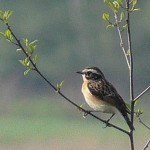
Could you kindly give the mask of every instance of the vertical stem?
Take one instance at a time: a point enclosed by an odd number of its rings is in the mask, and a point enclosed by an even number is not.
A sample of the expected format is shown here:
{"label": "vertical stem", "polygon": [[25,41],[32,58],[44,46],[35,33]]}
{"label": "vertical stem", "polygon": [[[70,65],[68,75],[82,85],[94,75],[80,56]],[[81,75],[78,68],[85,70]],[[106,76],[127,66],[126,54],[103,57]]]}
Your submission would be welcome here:
{"label": "vertical stem", "polygon": [[[133,126],[134,116],[134,97],[133,82],[133,60],[131,43],[131,39],[130,24],[130,11],[129,13],[130,6],[130,2],[129,0],[125,0],[127,11],[126,13],[127,17],[127,21],[126,19],[127,25],[127,33],[128,41],[128,45],[129,55],[130,53],[129,58],[130,66],[129,70],[130,82],[130,93],[131,109],[131,122]],[[131,129],[130,134],[131,150],[134,150],[134,138],[133,129],[132,131]]]}
{"label": "vertical stem", "polygon": [[118,17],[116,12],[114,12],[115,22],[116,20],[115,24],[116,22],[116,25],[118,32],[120,40],[120,46],[122,49],[127,63],[129,70],[130,68],[130,66],[127,54],[126,55],[126,51],[124,45],[122,36],[120,27],[118,21]]}

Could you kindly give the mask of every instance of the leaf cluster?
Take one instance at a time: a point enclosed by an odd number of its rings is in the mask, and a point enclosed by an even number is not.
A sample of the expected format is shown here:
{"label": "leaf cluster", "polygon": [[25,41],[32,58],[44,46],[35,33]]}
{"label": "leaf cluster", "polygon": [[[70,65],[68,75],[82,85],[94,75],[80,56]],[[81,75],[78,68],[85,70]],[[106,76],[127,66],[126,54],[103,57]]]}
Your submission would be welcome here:
{"label": "leaf cluster", "polygon": [[36,69],[34,68],[37,63],[39,59],[39,57],[36,53],[35,55],[34,53],[37,47],[37,40],[35,40],[31,42],[28,42],[30,41],[26,38],[27,39],[23,39],[23,43],[25,48],[23,49],[21,48],[17,49],[17,52],[24,50],[25,50],[26,56],[26,57],[18,61],[25,67],[26,67],[26,70],[24,71],[24,75],[26,75],[30,72],[29,71]]}
{"label": "leaf cluster", "polygon": [[13,41],[13,37],[10,30],[8,29],[4,32],[0,32],[0,35],[7,39],[10,43],[11,42]]}
{"label": "leaf cluster", "polygon": [[[12,15],[13,11],[9,10],[5,11],[0,10],[0,19],[7,27],[7,28],[4,32],[0,32],[0,35],[5,38],[5,39],[18,47],[17,50],[17,52],[22,51],[25,53],[26,57],[18,61],[25,67],[26,67],[26,70],[24,71],[24,75],[26,75],[30,72],[28,71],[34,70],[37,63],[39,59],[39,57],[36,53],[35,55],[34,53],[37,47],[37,40],[35,40],[31,42],[26,38],[22,40],[21,42],[20,42],[13,33],[8,23],[11,15]],[[22,42],[23,43],[23,47],[21,43]]]}
{"label": "leaf cluster", "polygon": [[5,24],[9,22],[8,21],[13,12],[14,11],[9,10],[5,11],[0,10],[0,20],[2,20]]}
{"label": "leaf cluster", "polygon": [[62,81],[58,84],[57,82],[57,92],[61,92],[60,91],[64,84],[64,80]]}
{"label": "leaf cluster", "polygon": [[[111,9],[116,16],[117,14],[118,20],[117,18],[117,23],[120,24],[122,23],[123,24],[122,26],[122,30],[120,31],[124,31],[126,29],[127,25],[128,24],[124,23],[126,20],[126,14],[125,16],[126,11],[130,12],[130,13],[134,11],[141,10],[138,8],[136,8],[137,4],[137,0],[135,0],[131,1],[130,6],[131,8],[128,9],[128,11],[124,3],[123,4],[123,0],[104,0],[104,1],[107,5],[110,9],[111,7]],[[105,27],[107,28],[111,27],[115,27],[116,26],[116,22],[114,21],[113,20],[111,16],[110,18],[110,13],[106,12],[107,13],[103,13],[102,18],[104,21],[108,23],[109,24]]]}

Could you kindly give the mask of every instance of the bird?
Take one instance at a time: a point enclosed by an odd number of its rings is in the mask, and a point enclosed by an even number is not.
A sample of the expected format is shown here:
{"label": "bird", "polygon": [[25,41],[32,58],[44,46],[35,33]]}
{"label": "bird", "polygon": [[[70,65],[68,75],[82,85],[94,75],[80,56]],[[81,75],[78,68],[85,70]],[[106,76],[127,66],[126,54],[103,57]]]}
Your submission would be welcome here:
{"label": "bird", "polygon": [[129,118],[128,114],[130,114],[130,111],[126,105],[123,99],[118,93],[114,86],[109,82],[106,79],[103,73],[98,67],[90,66],[85,68],[81,71],[77,71],[76,73],[81,74],[83,78],[83,82],[81,90],[85,99],[86,103],[95,111],[99,111],[104,113],[108,113],[112,114],[110,118],[108,121],[119,111],[125,120],[130,130],[134,130],[134,128]]}

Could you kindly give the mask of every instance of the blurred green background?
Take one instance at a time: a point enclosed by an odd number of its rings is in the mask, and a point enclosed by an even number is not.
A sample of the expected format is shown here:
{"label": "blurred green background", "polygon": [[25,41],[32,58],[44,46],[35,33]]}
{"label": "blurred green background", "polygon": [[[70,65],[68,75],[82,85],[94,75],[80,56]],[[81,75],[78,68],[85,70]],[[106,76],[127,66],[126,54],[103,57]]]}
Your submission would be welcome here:
{"label": "blurred green background", "polygon": [[[38,40],[38,45],[37,52],[40,56],[40,60],[38,66],[50,81],[55,85],[63,80],[65,81],[64,88],[62,89],[63,93],[77,103],[82,104],[84,100],[80,90],[82,79],[75,72],[89,65],[94,65],[100,67],[109,81],[113,84],[127,102],[129,98],[129,79],[127,66],[122,51],[119,46],[119,41],[118,36],[115,30],[106,30],[106,25],[102,18],[102,13],[109,10],[101,0],[49,0],[42,1],[38,0],[33,1],[27,0],[16,0],[10,1],[0,0],[0,9],[5,10],[13,10],[13,15],[10,20],[11,26],[19,39],[26,38],[33,40]],[[0,149],[5,150],[59,150],[96,150],[100,149],[111,150],[129,149],[128,137],[112,128],[103,128],[104,124],[94,119],[89,116],[85,119],[82,118],[82,114],[75,108],[54,92],[36,73],[32,72],[27,76],[22,76],[25,68],[17,61],[23,58],[22,53],[16,53],[16,47],[5,41],[4,39],[0,38],[0,121]],[[148,1],[139,1],[140,12],[133,13],[131,17],[131,25],[133,47],[134,63],[134,76],[135,96],[150,84],[150,79],[150,31],[149,27],[150,21],[150,2]],[[149,131],[139,124],[138,119],[135,119],[135,125],[136,129],[135,138],[136,149],[141,149],[148,139],[150,135]],[[150,124],[149,104],[149,92],[139,100],[138,107],[144,110],[142,118],[145,123]],[[125,128],[128,128],[121,117],[115,117],[112,122]],[[108,115],[98,114],[101,118],[108,118]],[[5,29],[2,23],[0,23],[0,30],[3,31]]]}

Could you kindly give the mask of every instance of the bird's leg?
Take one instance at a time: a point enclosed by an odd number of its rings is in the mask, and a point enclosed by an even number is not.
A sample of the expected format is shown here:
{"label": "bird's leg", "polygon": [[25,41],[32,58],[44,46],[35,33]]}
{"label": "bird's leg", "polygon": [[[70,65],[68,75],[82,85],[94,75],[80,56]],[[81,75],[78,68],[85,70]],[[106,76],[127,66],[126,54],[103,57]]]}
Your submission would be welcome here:
{"label": "bird's leg", "polygon": [[83,118],[87,118],[85,117],[92,111],[85,111],[87,112],[83,112]]}
{"label": "bird's leg", "polygon": [[[85,118],[89,113],[93,112],[97,112],[99,111],[91,110],[82,111],[82,109],[78,108],[80,109],[78,110],[83,112],[83,118]],[[83,108],[83,105],[87,104],[86,103],[82,103],[84,104],[80,105],[81,108]]]}
{"label": "bird's leg", "polygon": [[108,124],[111,119],[112,119],[115,114],[116,113],[112,114],[108,120],[106,120],[106,124],[105,128],[110,125],[108,125]]}
{"label": "bird's leg", "polygon": [[86,112],[83,112],[83,118],[85,118],[89,113],[94,112],[100,112],[98,111],[90,110],[86,110]]}

